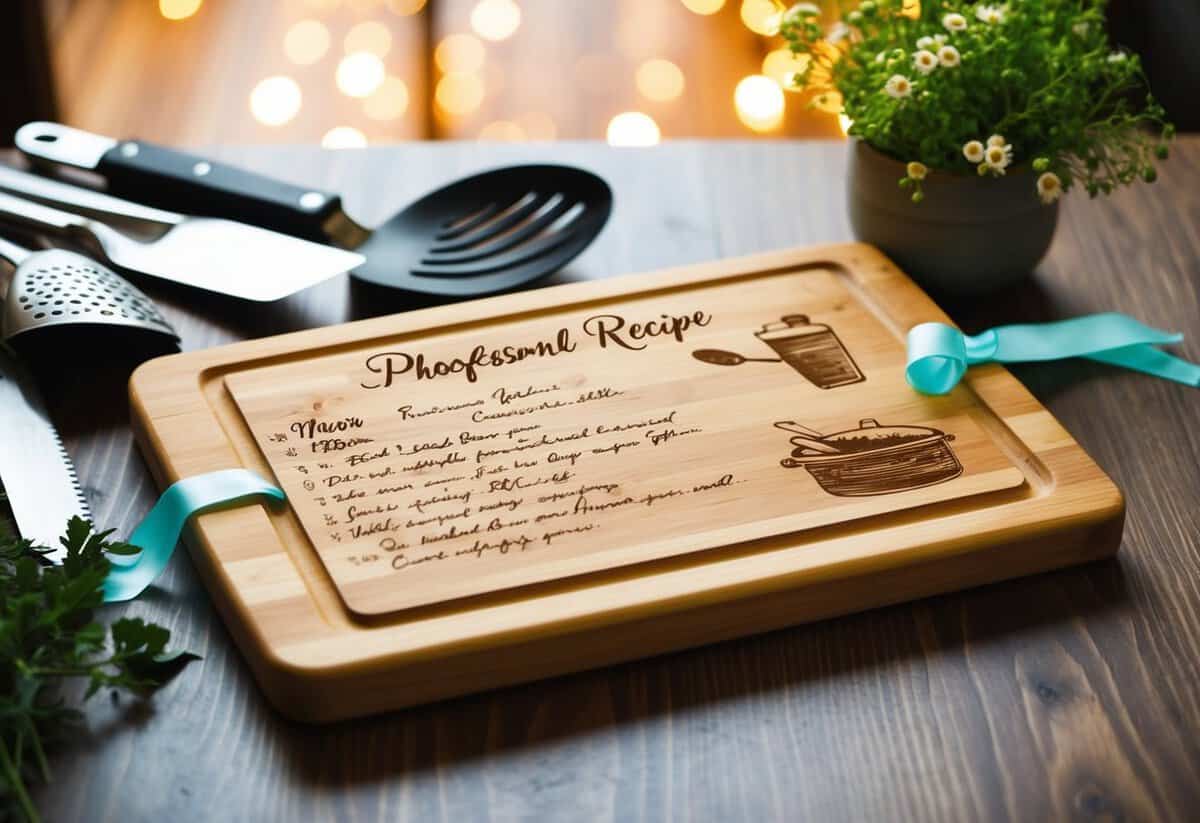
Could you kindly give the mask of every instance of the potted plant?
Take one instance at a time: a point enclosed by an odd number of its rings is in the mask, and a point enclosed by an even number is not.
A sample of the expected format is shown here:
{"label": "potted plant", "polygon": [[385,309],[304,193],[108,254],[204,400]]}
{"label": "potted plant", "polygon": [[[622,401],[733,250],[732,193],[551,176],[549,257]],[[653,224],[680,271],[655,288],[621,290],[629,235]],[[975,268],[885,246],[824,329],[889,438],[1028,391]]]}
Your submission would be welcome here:
{"label": "potted plant", "polygon": [[1110,48],[1105,31],[1105,0],[1013,0],[1009,3],[926,0],[863,0],[838,13],[831,26],[816,3],[797,3],[782,15],[781,32],[796,54],[809,56],[795,82],[811,90],[819,106],[843,106],[853,143],[849,180],[850,217],[857,236],[880,247],[925,285],[942,293],[980,294],[1030,274],[1048,249],[1056,226],[1059,196],[1077,187],[1095,196],[1136,181],[1154,182],[1156,160],[1164,158],[1174,130],[1148,89],[1138,55]]}

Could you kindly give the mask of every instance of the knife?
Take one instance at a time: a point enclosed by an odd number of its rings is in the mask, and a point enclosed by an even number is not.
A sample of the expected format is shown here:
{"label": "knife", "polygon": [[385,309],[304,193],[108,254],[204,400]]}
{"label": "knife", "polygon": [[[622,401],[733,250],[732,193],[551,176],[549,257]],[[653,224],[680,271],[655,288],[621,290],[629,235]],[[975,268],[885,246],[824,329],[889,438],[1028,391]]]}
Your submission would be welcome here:
{"label": "knife", "polygon": [[0,477],[21,536],[39,546],[54,549],[47,557],[59,563],[66,554],[59,540],[70,517],[75,516],[91,521],[92,516],[69,455],[65,449],[28,372],[8,348],[0,344]]}
{"label": "knife", "polygon": [[[294,185],[203,157],[141,141],[122,141],[52,122],[30,122],[17,129],[13,143],[35,163],[48,161],[100,174],[106,180],[108,191],[138,201],[152,201],[160,207],[204,214],[212,214],[323,244],[328,242],[344,249],[357,249],[372,232],[358,224],[344,212],[340,197],[332,193]],[[348,268],[355,268],[364,261],[361,257]]]}

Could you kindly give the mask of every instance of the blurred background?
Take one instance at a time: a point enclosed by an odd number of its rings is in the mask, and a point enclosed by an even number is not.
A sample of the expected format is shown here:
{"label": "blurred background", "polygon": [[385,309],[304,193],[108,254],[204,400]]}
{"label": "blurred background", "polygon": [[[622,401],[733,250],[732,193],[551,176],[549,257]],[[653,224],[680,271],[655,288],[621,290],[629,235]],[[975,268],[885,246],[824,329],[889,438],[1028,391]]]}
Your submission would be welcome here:
{"label": "blurred background", "polygon": [[[31,119],[53,119],[108,135],[183,145],[230,143],[317,143],[340,149],[410,139],[552,140],[602,138],[615,145],[644,145],[679,137],[836,137],[842,134],[835,100],[816,101],[787,87],[797,63],[773,32],[785,6],[775,0],[8,0],[0,14],[0,67],[9,78],[0,107],[0,144],[8,144],[16,125]],[[1200,109],[1191,98],[1200,87],[1197,51],[1188,45],[1200,39],[1199,0],[1114,0],[1110,9],[1114,40],[1144,53],[1156,89],[1182,128],[1195,128]]]}

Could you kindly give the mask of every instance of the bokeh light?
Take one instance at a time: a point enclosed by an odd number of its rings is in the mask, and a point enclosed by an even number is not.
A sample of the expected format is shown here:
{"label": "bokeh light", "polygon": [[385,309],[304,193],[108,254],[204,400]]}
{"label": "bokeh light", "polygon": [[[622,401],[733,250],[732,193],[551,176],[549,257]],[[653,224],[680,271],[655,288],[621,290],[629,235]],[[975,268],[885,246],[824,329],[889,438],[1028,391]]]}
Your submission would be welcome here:
{"label": "bokeh light", "polygon": [[742,79],[737,85],[734,96],[736,112],[740,120],[748,127],[756,131],[769,131],[775,128],[781,123],[784,110],[784,95],[778,84],[770,78],[763,75],[752,75]]}
{"label": "bokeh light", "polygon": [[682,95],[685,85],[685,79],[682,71],[671,61],[660,58],[644,61],[638,68],[635,75],[636,85],[640,93],[648,99],[660,102],[674,100]]}
{"label": "bokeh light", "polygon": [[762,73],[778,83],[785,91],[800,92],[804,90],[802,86],[795,85],[795,77],[806,69],[810,59],[807,54],[796,54],[786,47],[771,51],[764,57],[762,65]]}
{"label": "bokeh light", "polygon": [[505,120],[501,120],[489,123],[479,132],[479,140],[497,142],[520,142],[526,139],[525,132],[518,123]]}
{"label": "bokeh light", "polygon": [[481,78],[473,73],[448,73],[438,81],[435,91],[435,100],[440,109],[451,115],[463,115],[471,113],[479,107],[484,97],[484,86]]}
{"label": "bokeh light", "polygon": [[366,147],[368,142],[366,136],[358,129],[347,126],[339,126],[331,129],[321,138],[321,147],[329,149],[353,149]]}
{"label": "bokeh light", "polygon": [[838,115],[839,126],[843,135],[848,137],[851,126],[853,125],[853,120],[844,112],[840,112]]}
{"label": "bokeh light", "polygon": [[336,82],[339,89],[348,96],[358,98],[366,97],[373,93],[383,82],[385,75],[384,65],[378,56],[369,52],[356,52],[345,57],[340,61],[336,71]]}
{"label": "bokeh light", "polygon": [[252,91],[249,98],[250,110],[255,119],[264,125],[273,126],[281,126],[294,118],[301,108],[302,98],[300,87],[292,78],[280,75],[267,78],[259,82]]}
{"label": "bokeh light", "polygon": [[724,6],[726,0],[682,0],[683,5],[689,10],[697,14],[704,15],[714,14]]}
{"label": "bokeh light", "polygon": [[520,25],[521,19],[521,10],[513,0],[480,0],[470,13],[471,27],[479,36],[492,41],[501,41],[513,35]]}
{"label": "bokeh light", "polygon": [[479,71],[485,61],[485,49],[479,39],[469,34],[458,33],[447,36],[437,46],[434,53],[434,59],[439,69],[444,73],[466,73]]}
{"label": "bokeh light", "polygon": [[330,44],[330,34],[328,28],[319,21],[310,19],[299,21],[290,27],[285,35],[284,44],[284,51],[290,61],[298,65],[310,65],[320,60],[328,51]]}
{"label": "bokeh light", "polygon": [[366,116],[374,120],[383,121],[394,120],[402,117],[407,110],[410,98],[407,86],[399,77],[389,76],[382,82],[377,90],[363,101],[363,109]]}
{"label": "bokeh light", "polygon": [[158,4],[161,15],[168,20],[183,20],[193,15],[199,10],[202,5],[202,0],[159,0]]}
{"label": "bokeh light", "polygon": [[382,58],[386,55],[392,45],[392,36],[390,30],[381,23],[374,21],[364,21],[351,28],[343,42],[345,53],[350,54],[358,52],[367,52]]}
{"label": "bokeh light", "polygon": [[635,111],[621,113],[612,118],[607,127],[606,137],[609,145],[623,147],[632,147],[651,146],[659,143],[661,138],[661,132],[656,122],[647,114]]}
{"label": "bokeh light", "polygon": [[416,14],[422,10],[426,4],[426,0],[387,0],[387,6],[392,13],[401,16],[408,16]]}
{"label": "bokeh light", "polygon": [[743,0],[740,10],[740,15],[743,22],[751,31],[764,36],[772,36],[778,33],[782,22],[783,8],[774,0]]}

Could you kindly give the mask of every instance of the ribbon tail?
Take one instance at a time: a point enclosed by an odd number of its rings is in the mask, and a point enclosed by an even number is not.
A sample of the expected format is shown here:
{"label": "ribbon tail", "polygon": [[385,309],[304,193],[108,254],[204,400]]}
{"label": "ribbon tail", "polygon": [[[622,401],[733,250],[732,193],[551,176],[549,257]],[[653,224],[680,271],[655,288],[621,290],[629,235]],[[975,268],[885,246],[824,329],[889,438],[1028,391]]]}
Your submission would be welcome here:
{"label": "ribbon tail", "polygon": [[1148,344],[1139,344],[1086,355],[1089,359],[1141,372],[1194,387],[1200,387],[1200,366],[1177,357]]}
{"label": "ribbon tail", "polygon": [[167,566],[188,520],[197,513],[254,502],[264,497],[281,501],[285,499],[284,492],[246,469],[229,469],[185,478],[169,486],[127,541],[142,551],[130,560],[117,556],[111,556],[112,566],[103,586],[104,602],[122,602],[134,598],[147,588]]}

